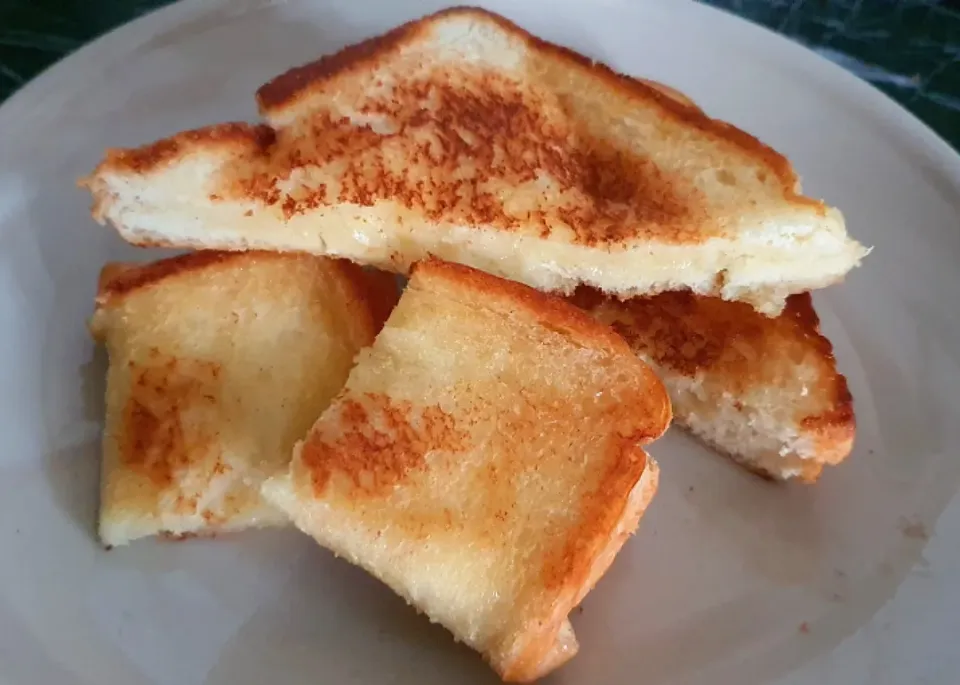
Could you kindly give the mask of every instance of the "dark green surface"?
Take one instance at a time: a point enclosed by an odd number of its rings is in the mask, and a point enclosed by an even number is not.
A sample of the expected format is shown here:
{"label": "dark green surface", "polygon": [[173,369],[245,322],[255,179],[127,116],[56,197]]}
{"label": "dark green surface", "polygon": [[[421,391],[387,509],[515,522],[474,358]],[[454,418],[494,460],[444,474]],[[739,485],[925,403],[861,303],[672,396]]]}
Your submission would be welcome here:
{"label": "dark green surface", "polygon": [[[709,3],[766,26],[799,41],[878,86],[907,107],[956,146],[960,148],[960,2],[953,0],[704,0]],[[47,66],[97,36],[148,11],[170,4],[167,0],[0,0],[0,101]]]}

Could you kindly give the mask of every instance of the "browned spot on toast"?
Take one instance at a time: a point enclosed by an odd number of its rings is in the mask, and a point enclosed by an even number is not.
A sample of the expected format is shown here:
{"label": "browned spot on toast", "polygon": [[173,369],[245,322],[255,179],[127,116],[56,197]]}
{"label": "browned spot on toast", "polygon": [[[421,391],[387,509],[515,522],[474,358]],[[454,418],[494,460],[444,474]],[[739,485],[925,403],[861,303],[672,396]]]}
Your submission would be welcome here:
{"label": "browned spot on toast", "polygon": [[210,433],[203,422],[189,422],[190,413],[197,410],[204,412],[216,404],[217,365],[210,362],[169,357],[156,352],[147,365],[135,366],[131,363],[132,383],[130,395],[123,412],[122,443],[120,447],[120,458],[123,463],[145,475],[160,489],[171,487],[179,471],[190,466],[195,460],[205,458],[213,447],[217,436]]}
{"label": "browned spot on toast", "polygon": [[257,97],[261,112],[281,111],[295,106],[314,91],[323,91],[330,81],[364,72],[389,59],[406,45],[415,44],[427,32],[447,19],[463,16],[484,23],[492,23],[509,35],[520,39],[529,50],[568,65],[569,69],[585,72],[621,96],[636,102],[636,107],[658,107],[665,116],[743,151],[768,168],[780,180],[787,201],[814,207],[822,215],[826,212],[823,203],[797,193],[798,177],[787,159],[751,135],[725,122],[710,118],[685,95],[667,86],[619,73],[605,65],[570,49],[542,40],[500,15],[476,7],[453,7],[404,24],[382,35],[373,37],[309,64],[291,69],[260,88]]}
{"label": "browned spot on toast", "polygon": [[302,449],[302,460],[310,471],[317,496],[321,496],[334,474],[349,478],[355,495],[381,496],[386,489],[403,480],[409,472],[423,467],[426,455],[433,450],[456,452],[465,449],[468,436],[457,427],[453,418],[438,406],[416,407],[405,401],[395,402],[385,395],[371,393],[363,396],[362,401],[347,399],[335,407],[339,412],[339,422],[324,422],[321,429],[312,432]]}
{"label": "browned spot on toast", "polygon": [[[671,292],[644,298],[639,297],[620,302],[589,288],[579,288],[570,299],[616,330],[641,357],[648,359],[663,370],[692,379],[704,379],[722,382],[724,390],[734,396],[734,406],[743,412],[749,403],[745,399],[753,388],[792,386],[795,419],[803,434],[813,440],[817,459],[803,461],[800,478],[809,481],[816,480],[824,464],[837,464],[850,453],[856,430],[853,400],[844,376],[838,372],[831,342],[820,333],[819,321],[809,293],[790,296],[780,317],[770,318],[760,314],[744,303],[730,302],[685,292]],[[802,372],[806,380],[800,381],[793,374]]]}
{"label": "browned spot on toast", "polygon": [[788,298],[785,310],[776,318],[765,317],[745,303],[724,301],[718,298],[701,296],[685,291],[669,292],[650,297],[637,297],[621,302],[608,298],[594,289],[581,286],[570,300],[614,328],[637,351],[646,355],[657,364],[690,377],[712,369],[722,368],[738,386],[755,382],[757,375],[767,368],[761,361],[792,357],[796,363],[808,358],[821,365],[835,387],[835,412],[823,417],[823,421],[847,420],[852,402],[844,377],[835,372],[832,345],[820,332],[818,319],[809,294],[794,295]]}
{"label": "browned spot on toast", "polygon": [[206,149],[215,148],[236,148],[247,154],[252,150],[262,154],[274,143],[275,132],[269,126],[232,122],[182,132],[171,137],[137,148],[108,150],[105,159],[97,169],[120,168],[128,169],[138,173],[145,173],[178,159],[184,154],[200,146]]}
{"label": "browned spot on toast", "polygon": [[[309,136],[301,128],[281,131],[271,160],[257,172],[244,171],[238,178],[225,171],[222,186],[236,199],[253,199],[268,205],[278,205],[286,219],[326,205],[349,203],[366,206],[393,200],[433,221],[513,230],[539,224],[543,238],[559,229],[584,245],[612,245],[633,238],[657,238],[670,243],[703,240],[702,197],[686,180],[665,175],[651,160],[629,155],[575,127],[559,101],[548,93],[537,93],[491,71],[453,87],[440,69],[430,77],[397,85],[391,98],[367,102],[363,114],[383,116],[399,124],[397,132],[385,134],[318,112],[309,120]],[[346,168],[338,174],[339,192],[332,196],[325,185],[281,191],[280,184],[299,170],[327,164],[334,160],[345,160]],[[503,194],[504,190],[527,184],[528,206],[511,209]],[[536,187],[539,179],[548,179],[554,187],[549,193]]]}
{"label": "browned spot on toast", "polygon": [[[688,292],[672,292],[648,298],[634,298],[623,303],[623,315],[611,316],[609,323],[634,349],[643,350],[656,363],[690,376],[721,363],[746,362],[736,355],[738,341],[762,335],[765,326],[764,317],[745,304],[708,300]],[[589,289],[580,288],[574,296],[574,302],[589,307],[597,301]],[[728,314],[738,308],[734,316]]]}

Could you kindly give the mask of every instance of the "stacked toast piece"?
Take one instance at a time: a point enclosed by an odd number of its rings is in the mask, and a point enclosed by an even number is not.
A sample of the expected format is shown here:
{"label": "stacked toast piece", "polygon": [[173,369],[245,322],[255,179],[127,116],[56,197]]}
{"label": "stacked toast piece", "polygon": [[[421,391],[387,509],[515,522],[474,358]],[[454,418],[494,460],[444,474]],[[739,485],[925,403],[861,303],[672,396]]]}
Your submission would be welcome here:
{"label": "stacked toast piece", "polygon": [[[480,9],[456,8],[421,19],[282,75],[257,91],[263,124],[220,123],[132,149],[113,149],[82,183],[93,194],[95,219],[112,224],[127,242],[198,250],[148,265],[104,267],[90,330],[110,352],[99,535],[110,546],[155,533],[181,537],[292,523],[335,553],[362,567],[481,653],[506,681],[531,681],[567,661],[578,649],[567,615],[602,576],[634,529],[657,488],[658,469],[644,449],[676,420],[703,441],[765,477],[811,481],[850,452],[855,424],[850,396],[807,292],[839,281],[868,251],[847,235],[840,212],[802,194],[790,162],[749,135],[709,117],[672,88],[624,76]],[[394,275],[410,277],[401,296]]]}
{"label": "stacked toast piece", "polygon": [[352,263],[295,254],[203,251],[145,265],[109,264],[103,267],[90,331],[109,351],[101,485],[100,538],[110,547],[152,534],[180,537],[283,524],[288,519],[261,499],[258,484],[287,466],[293,447],[343,386],[358,350],[371,344],[398,296],[395,279],[383,274],[368,274]]}

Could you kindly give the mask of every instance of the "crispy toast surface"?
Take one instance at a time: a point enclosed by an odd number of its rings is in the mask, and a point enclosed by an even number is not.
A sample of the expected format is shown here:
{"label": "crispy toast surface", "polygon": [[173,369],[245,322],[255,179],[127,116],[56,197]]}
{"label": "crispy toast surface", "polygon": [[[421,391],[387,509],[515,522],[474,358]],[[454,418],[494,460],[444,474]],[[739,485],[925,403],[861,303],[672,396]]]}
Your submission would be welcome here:
{"label": "crispy toast surface", "polygon": [[566,616],[601,577],[633,530],[657,487],[657,467],[640,446],[662,435],[670,420],[670,404],[662,384],[615,333],[559,298],[465,267],[432,260],[417,265],[405,293],[373,346],[362,351],[344,389],[297,448],[289,473],[266,481],[263,494],[322,545],[367,570],[462,641],[481,652],[505,680],[526,681],[540,676],[571,658],[578,646]]}
{"label": "crispy toast surface", "polygon": [[819,322],[809,293],[791,296],[783,313],[775,318],[765,317],[741,303],[733,303],[681,291],[621,302],[584,287],[571,300],[620,333],[639,356],[657,371],[670,392],[676,422],[718,450],[758,473],[779,480],[797,477],[808,482],[816,481],[825,465],[838,464],[851,452],[855,434],[853,402],[844,376],[838,372],[831,343],[820,333]]}
{"label": "crispy toast surface", "polygon": [[91,331],[107,348],[109,359],[101,481],[100,538],[110,546],[157,533],[177,537],[286,523],[285,517],[259,497],[259,483],[286,465],[293,446],[343,385],[358,349],[372,341],[398,292],[391,276],[366,273],[354,265],[319,257],[256,253],[202,252],[142,265],[109,264],[102,270]]}
{"label": "crispy toast surface", "polygon": [[567,291],[581,282],[624,297],[682,288],[748,302],[771,315],[781,310],[785,295],[837,282],[867,251],[847,236],[841,213],[800,193],[797,175],[784,157],[733,126],[710,118],[683,96],[665,86],[621,75],[570,50],[542,41],[498,15],[474,8],[454,8],[423,18],[279,76],[257,92],[264,125],[224,124],[188,132],[136,149],[112,150],[84,183],[94,195],[94,217],[114,224],[130,242],[202,248],[295,250],[336,255],[403,272],[427,254],[462,263],[547,290]]}

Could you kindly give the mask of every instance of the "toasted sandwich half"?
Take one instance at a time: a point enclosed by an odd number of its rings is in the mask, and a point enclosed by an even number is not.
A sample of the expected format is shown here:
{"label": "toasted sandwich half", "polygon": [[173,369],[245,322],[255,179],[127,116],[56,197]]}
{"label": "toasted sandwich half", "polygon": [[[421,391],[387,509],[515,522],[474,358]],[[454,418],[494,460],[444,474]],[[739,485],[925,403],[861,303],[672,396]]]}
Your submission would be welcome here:
{"label": "toasted sandwich half", "polygon": [[635,527],[657,487],[657,466],[640,447],[663,434],[671,418],[665,387],[617,335],[562,299],[460,265],[431,260],[416,266],[406,291],[373,346],[362,351],[343,391],[297,447],[289,473],[266,481],[264,496],[322,545],[374,575],[423,613],[482,654],[506,681],[525,681],[539,677],[572,657],[578,646],[567,616],[605,571]]}
{"label": "toasted sandwich half", "polygon": [[145,265],[110,264],[103,270],[91,326],[94,337],[105,344],[109,359],[102,471],[99,534],[104,544],[114,546],[157,533],[175,537],[232,531],[287,522],[284,516],[259,496],[261,480],[286,467],[293,447],[344,384],[358,349],[371,343],[398,293],[392,276],[366,273],[354,265],[324,258],[280,254],[207,252],[189,254]]}
{"label": "toasted sandwich half", "polygon": [[542,41],[498,15],[478,9],[456,8],[434,14],[281,75],[257,92],[264,125],[223,124],[186,132],[136,149],[113,149],[82,183],[93,193],[95,219],[113,224],[130,243],[229,250],[254,248],[333,255],[403,272],[427,254],[462,263],[545,290],[569,292],[581,282],[623,297],[681,289],[747,302],[771,316],[781,311],[786,295],[837,283],[867,252],[848,236],[840,212],[800,193],[799,179],[787,159],[746,133],[709,117],[675,90],[619,74],[577,53]]}
{"label": "toasted sandwich half", "polygon": [[623,335],[638,356],[653,367],[668,387],[677,424],[682,426],[714,448],[761,475],[778,480],[797,478],[813,483],[826,465],[838,464],[851,452],[855,434],[855,419],[852,400],[845,377],[838,372],[831,344],[820,332],[819,321],[808,293],[790,297],[783,313],[774,319],[762,316],[748,306],[684,292],[675,292],[621,302],[589,289],[579,289],[572,300]]}

